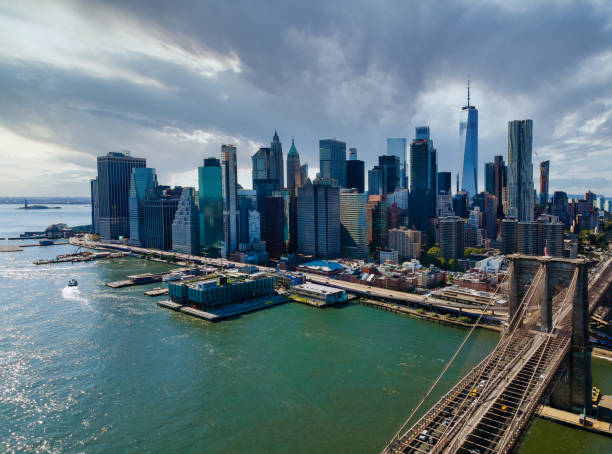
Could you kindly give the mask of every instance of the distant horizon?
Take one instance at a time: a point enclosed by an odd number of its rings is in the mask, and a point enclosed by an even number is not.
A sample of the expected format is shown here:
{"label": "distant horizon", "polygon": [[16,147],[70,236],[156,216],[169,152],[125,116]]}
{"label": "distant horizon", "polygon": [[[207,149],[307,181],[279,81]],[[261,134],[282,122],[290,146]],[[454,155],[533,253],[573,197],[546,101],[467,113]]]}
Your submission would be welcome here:
{"label": "distant horizon", "polygon": [[[25,200],[42,200],[48,200],[51,202],[58,199],[65,200],[85,200],[91,203],[91,196],[0,196],[0,204],[10,204],[21,203]],[[586,189],[583,193],[567,193],[568,198],[579,198],[584,197],[584,194],[590,190]],[[597,197],[603,197],[604,199],[608,199],[612,198],[602,194],[591,191]],[[551,198],[555,191],[549,192],[549,199]],[[252,188],[242,188],[245,190],[252,190]],[[191,186],[183,186],[187,188]],[[195,188],[197,191],[197,184]]]}

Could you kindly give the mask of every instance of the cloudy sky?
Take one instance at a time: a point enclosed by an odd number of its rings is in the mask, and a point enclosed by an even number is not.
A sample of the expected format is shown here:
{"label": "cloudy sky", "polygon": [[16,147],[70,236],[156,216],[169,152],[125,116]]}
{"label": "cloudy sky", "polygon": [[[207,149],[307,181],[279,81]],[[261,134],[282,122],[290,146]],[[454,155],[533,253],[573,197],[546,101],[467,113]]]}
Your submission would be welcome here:
{"label": "cloudy sky", "polygon": [[482,188],[482,166],[496,154],[507,155],[507,120],[529,118],[534,119],[534,162],[551,159],[551,189],[579,193],[587,189],[612,196],[612,2],[606,1],[380,1],[252,1],[40,2],[0,0],[0,196],[89,195],[89,179],[95,176],[95,156],[126,149],[156,168],[163,184],[195,185],[197,167],[207,156],[219,156],[222,142],[238,145],[240,184],[251,187],[250,156],[278,130],[286,154],[293,136],[302,160],[309,163],[312,176],[318,169],[318,139],[335,137],[357,148],[368,169],[386,149],[386,137],[413,137],[414,126],[428,124],[439,153],[439,170],[457,171],[459,164],[458,137],[459,110],[465,103],[467,77],[472,79],[472,102],[480,109],[479,176]]}

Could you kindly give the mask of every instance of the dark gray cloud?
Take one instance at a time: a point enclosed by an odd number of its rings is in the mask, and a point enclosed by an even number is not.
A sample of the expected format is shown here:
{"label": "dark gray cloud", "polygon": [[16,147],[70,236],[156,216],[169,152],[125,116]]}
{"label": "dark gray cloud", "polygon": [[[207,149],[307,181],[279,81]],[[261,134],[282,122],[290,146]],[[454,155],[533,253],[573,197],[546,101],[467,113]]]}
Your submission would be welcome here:
{"label": "dark gray cloud", "polygon": [[[276,127],[287,150],[293,135],[303,160],[318,168],[318,138],[337,137],[356,147],[369,168],[384,151],[386,137],[411,137],[417,124],[429,124],[440,155],[440,170],[458,170],[458,110],[464,104],[466,76],[473,79],[473,101],[480,110],[480,167],[495,154],[506,154],[507,120],[533,118],[536,160],[551,159],[552,188],[581,193],[589,180],[594,190],[612,195],[612,184],[607,179],[612,141],[610,117],[612,94],[612,34],[610,9],[604,3],[544,2],[391,2],[180,2],[152,1],[140,4],[124,2],[68,3],[53,7],[55,21],[43,22],[35,4],[0,12],[4,24],[17,24],[23,35],[17,39],[34,41],[40,54],[26,47],[19,52],[0,52],[0,127],[14,135],[76,152],[62,155],[74,168],[93,175],[94,156],[123,148],[148,158],[150,165],[157,167],[161,180],[186,184],[194,183],[194,168],[208,155],[217,155],[222,141],[238,142],[241,183],[249,187],[250,156],[260,143],[269,142]],[[66,175],[57,171],[57,192],[87,192],[86,180],[58,181]],[[9,193],[26,184],[22,181],[0,185],[0,192]],[[0,128],[0,154],[5,152]]]}

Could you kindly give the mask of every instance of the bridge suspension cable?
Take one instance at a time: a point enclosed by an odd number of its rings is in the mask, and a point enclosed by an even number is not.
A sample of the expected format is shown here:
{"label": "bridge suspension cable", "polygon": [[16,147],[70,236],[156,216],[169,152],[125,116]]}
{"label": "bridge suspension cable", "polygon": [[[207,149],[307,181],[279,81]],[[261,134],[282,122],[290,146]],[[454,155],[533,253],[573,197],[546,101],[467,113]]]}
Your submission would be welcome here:
{"label": "bridge suspension cable", "polygon": [[498,285],[494,293],[474,324],[470,329],[464,339],[437,378],[430,387],[426,394],[425,394],[393,437],[387,444],[383,452],[388,452],[392,445],[400,439],[402,433],[408,424],[427,399],[431,394],[443,377],[455,360],[480,322],[487,309],[494,301],[496,296],[503,284],[511,274],[514,265],[510,265],[506,274],[502,280]]}
{"label": "bridge suspension cable", "polygon": [[[491,357],[487,364],[491,362],[495,363],[491,370],[500,370],[500,364],[512,342],[512,336],[519,331],[519,323],[514,323],[515,319],[521,320],[529,304],[542,280],[544,273],[544,268],[542,265],[538,270],[521,301],[519,306],[509,321],[507,326],[496,348],[502,347],[501,354]],[[458,408],[454,413],[444,431],[437,441],[432,452],[437,452],[439,447],[444,444],[444,441],[451,431],[457,431],[460,424],[464,424],[467,420],[468,412],[462,411],[467,407],[468,402],[472,405],[480,402],[492,385],[492,380],[488,380],[475,399],[470,400],[468,393],[464,396]],[[487,367],[483,367],[474,381],[476,383],[480,383]],[[522,352],[527,346],[521,349]]]}
{"label": "bridge suspension cable", "polygon": [[[527,385],[523,391],[520,399],[511,419],[508,424],[508,429],[498,445],[502,446],[506,445],[508,440],[515,428],[530,412],[518,412],[527,396],[536,375],[539,370],[552,338],[552,334],[556,329],[558,325],[566,320],[567,312],[572,309],[572,305],[567,303],[574,294],[578,277],[578,270],[576,270],[562,302],[558,311],[553,320],[551,331],[546,337],[543,348],[541,349],[536,366],[529,377]],[[538,400],[532,399],[531,405],[533,406]],[[565,342],[569,343],[569,339]]]}

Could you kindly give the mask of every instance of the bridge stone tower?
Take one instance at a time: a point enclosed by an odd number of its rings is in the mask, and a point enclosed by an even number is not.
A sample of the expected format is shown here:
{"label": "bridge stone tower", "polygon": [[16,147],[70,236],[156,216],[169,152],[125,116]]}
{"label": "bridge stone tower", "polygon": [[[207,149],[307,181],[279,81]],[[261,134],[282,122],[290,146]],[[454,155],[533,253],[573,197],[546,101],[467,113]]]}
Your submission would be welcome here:
{"label": "bridge stone tower", "polygon": [[539,299],[540,331],[550,333],[553,326],[553,300],[559,287],[567,287],[577,273],[577,281],[572,295],[568,295],[572,300],[571,327],[557,327],[557,335],[571,335],[571,349],[558,371],[558,376],[549,400],[554,407],[581,413],[585,408],[587,412],[592,412],[591,392],[592,388],[591,361],[592,346],[589,342],[588,327],[589,320],[588,275],[587,262],[582,259],[569,259],[528,256],[514,254],[507,257],[513,265],[509,281],[510,292],[509,303],[509,318],[513,326],[524,322],[514,316],[520,307],[521,302],[538,271],[542,268],[543,280],[541,287],[534,296]]}

